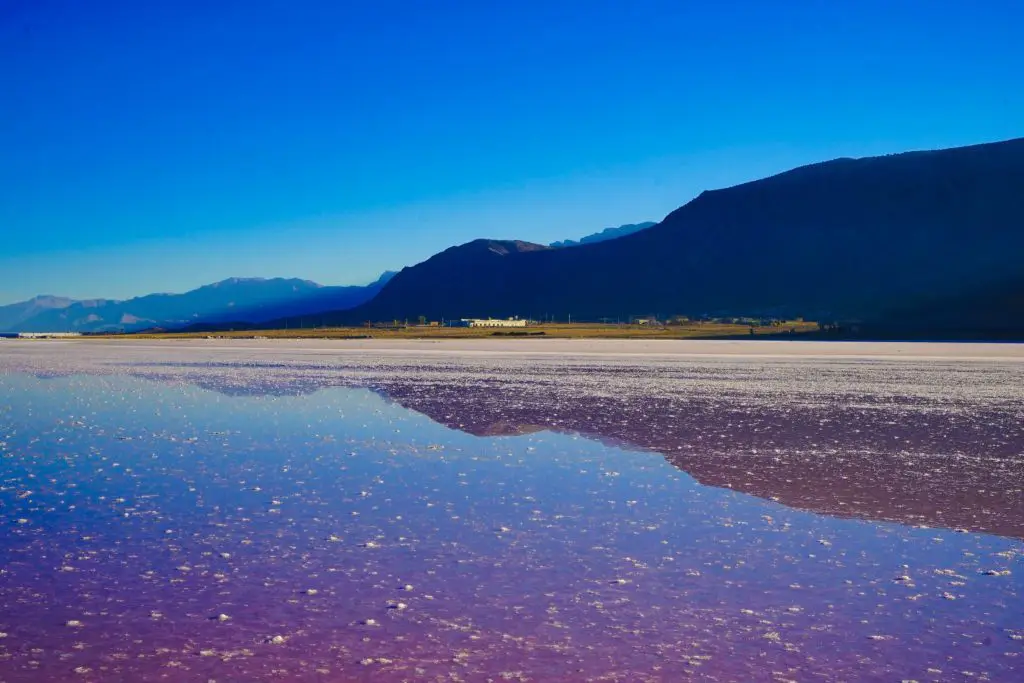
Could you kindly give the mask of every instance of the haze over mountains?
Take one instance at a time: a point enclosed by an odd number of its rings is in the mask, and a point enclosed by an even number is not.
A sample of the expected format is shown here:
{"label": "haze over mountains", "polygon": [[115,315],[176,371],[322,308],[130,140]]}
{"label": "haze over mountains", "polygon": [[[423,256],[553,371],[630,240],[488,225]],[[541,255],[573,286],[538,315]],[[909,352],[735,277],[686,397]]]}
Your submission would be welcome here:
{"label": "haze over mountains", "polygon": [[40,295],[26,301],[0,306],[0,331],[17,330],[27,321],[48,311],[64,309],[76,302],[70,298],[47,295]]}
{"label": "haze over mountains", "polygon": [[198,323],[259,323],[279,317],[308,314],[327,309],[345,309],[367,301],[379,291],[394,273],[385,272],[377,281],[365,286],[323,286],[307,280],[282,278],[231,278],[181,294],[151,294],[122,301],[110,300],[75,301],[57,297],[38,297],[30,301],[0,308],[0,331],[48,332],[59,331],[92,332],[130,332],[153,328],[175,329]]}

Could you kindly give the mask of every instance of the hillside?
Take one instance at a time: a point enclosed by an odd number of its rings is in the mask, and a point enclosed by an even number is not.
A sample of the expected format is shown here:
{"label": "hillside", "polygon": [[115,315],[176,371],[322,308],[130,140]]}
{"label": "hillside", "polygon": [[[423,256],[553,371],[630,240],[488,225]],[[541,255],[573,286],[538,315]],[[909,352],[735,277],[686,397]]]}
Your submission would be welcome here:
{"label": "hillside", "polygon": [[965,291],[997,296],[1020,281],[1024,248],[1024,138],[999,143],[860,159],[842,159],[801,167],[775,176],[721,190],[705,192],[652,227],[614,240],[560,250],[517,242],[479,240],[447,250],[398,274],[373,300],[350,311],[322,317],[329,322],[477,316],[519,316],[589,319],[647,314],[806,316],[818,320],[880,319],[898,310],[906,314],[925,304],[947,322],[960,316],[963,310],[944,310],[945,299],[966,308]]}

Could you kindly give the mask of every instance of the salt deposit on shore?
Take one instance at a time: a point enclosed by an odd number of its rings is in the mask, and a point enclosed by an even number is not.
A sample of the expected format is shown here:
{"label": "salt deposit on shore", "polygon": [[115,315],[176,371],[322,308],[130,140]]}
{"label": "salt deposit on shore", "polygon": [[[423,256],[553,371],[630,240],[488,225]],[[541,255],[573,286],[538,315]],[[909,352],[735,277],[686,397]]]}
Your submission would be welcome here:
{"label": "salt deposit on shore", "polygon": [[592,339],[488,339],[414,340],[371,339],[336,340],[281,339],[277,340],[209,339],[154,340],[125,338],[119,339],[61,341],[5,341],[0,349],[5,354],[29,348],[38,350],[41,343],[52,349],[66,349],[67,343],[94,349],[208,349],[258,352],[323,353],[438,354],[481,355],[597,356],[658,357],[693,356],[902,359],[950,359],[965,360],[984,359],[1024,361],[1024,343],[891,342],[851,341],[710,340]]}

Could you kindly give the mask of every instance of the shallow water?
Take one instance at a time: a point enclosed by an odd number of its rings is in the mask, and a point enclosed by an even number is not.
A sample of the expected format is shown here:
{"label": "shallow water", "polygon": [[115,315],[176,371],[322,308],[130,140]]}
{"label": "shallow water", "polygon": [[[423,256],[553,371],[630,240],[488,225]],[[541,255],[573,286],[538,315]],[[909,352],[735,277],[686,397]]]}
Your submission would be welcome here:
{"label": "shallow water", "polygon": [[[51,357],[0,373],[0,488],[0,681],[79,680],[543,681],[1024,680],[1024,545],[1016,536],[1016,508],[987,512],[989,497],[970,512],[984,533],[919,525],[890,508],[845,511],[806,499],[805,489],[778,486],[779,472],[799,482],[810,454],[836,454],[824,437],[850,429],[852,410],[865,412],[867,435],[839,453],[851,462],[961,455],[942,475],[951,478],[960,462],[972,481],[1001,462],[1011,474],[983,484],[1012,502],[1022,444],[1013,428],[1020,400],[1004,384],[1018,368],[978,367],[976,385],[943,393],[926,380],[932,370],[900,365],[905,380],[884,401],[859,389],[856,372],[816,393],[842,398],[780,404],[728,384],[721,369],[674,368],[691,377],[687,410],[652,381],[648,392],[634,388],[642,369],[625,369],[617,392],[614,368],[573,368],[572,375],[601,374],[603,390],[575,395],[531,390],[514,375],[425,368],[412,361],[351,378],[339,367],[312,367],[288,358],[270,363],[107,359],[105,373]],[[741,476],[773,486],[779,500],[701,484],[686,472],[762,445],[772,435],[771,469],[751,458]],[[931,492],[927,508],[951,516],[957,512]],[[925,414],[936,440],[913,430]],[[983,468],[972,464],[982,449],[997,458]],[[963,433],[982,413],[992,427]],[[633,396],[629,404],[608,402],[619,394]]]}

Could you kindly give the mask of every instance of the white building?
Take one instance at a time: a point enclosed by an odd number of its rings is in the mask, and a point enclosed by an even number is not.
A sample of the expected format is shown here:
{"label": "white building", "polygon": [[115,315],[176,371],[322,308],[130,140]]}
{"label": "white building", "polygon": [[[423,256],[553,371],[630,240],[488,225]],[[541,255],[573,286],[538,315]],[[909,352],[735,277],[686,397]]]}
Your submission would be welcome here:
{"label": "white building", "polygon": [[486,319],[462,319],[458,326],[471,327],[486,327],[497,328],[520,327],[526,327],[527,320],[518,318],[498,319],[488,318]]}

